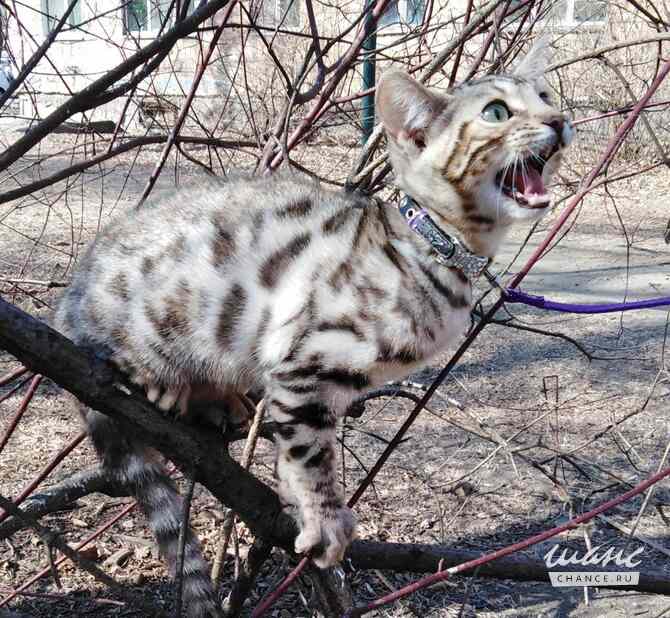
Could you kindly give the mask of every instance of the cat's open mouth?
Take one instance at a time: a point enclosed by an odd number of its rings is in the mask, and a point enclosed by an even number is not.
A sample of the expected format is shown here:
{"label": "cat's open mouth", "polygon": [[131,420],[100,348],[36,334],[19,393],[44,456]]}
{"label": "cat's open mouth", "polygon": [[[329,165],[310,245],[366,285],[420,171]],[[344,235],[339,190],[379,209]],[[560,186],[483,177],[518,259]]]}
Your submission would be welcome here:
{"label": "cat's open mouth", "polygon": [[554,153],[555,149],[553,148],[537,155],[531,155],[523,159],[518,160],[515,165],[502,169],[496,176],[496,182],[503,194],[513,200],[521,207],[532,209],[546,208],[550,203],[550,198],[545,187],[542,175],[546,162]]}

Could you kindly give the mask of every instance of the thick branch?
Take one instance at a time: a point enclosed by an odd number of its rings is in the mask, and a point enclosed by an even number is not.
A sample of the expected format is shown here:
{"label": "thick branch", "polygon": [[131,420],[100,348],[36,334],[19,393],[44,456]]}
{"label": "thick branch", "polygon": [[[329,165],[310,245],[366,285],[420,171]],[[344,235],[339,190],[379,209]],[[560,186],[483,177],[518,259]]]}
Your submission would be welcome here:
{"label": "thick branch", "polygon": [[195,467],[197,480],[225,505],[237,512],[254,534],[264,537],[275,545],[291,550],[296,528],[293,520],[282,512],[278,497],[272,490],[241,467],[229,456],[221,439],[197,428],[168,420],[158,413],[139,391],[132,392],[124,383],[124,377],[103,359],[85,351],[46,325],[0,298],[0,347],[13,355],[28,367],[48,377],[73,394],[85,404],[117,420],[125,431],[131,432],[160,451],[187,474]]}
{"label": "thick branch", "polygon": [[[130,150],[147,145],[163,143],[168,139],[168,135],[154,135],[134,138],[123,142],[115,148],[95,157],[85,159],[62,170],[33,182],[0,194],[0,204],[25,196],[90,168]],[[248,141],[227,140],[192,136],[179,136],[175,139],[177,144],[197,144],[225,148],[255,147],[256,143]]]}

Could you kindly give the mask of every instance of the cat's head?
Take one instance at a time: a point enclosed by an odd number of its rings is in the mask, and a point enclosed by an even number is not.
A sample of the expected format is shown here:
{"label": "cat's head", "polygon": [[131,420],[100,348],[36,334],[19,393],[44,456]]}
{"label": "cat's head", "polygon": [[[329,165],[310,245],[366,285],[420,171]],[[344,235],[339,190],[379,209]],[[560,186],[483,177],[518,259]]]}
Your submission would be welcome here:
{"label": "cat's head", "polygon": [[574,130],[568,117],[557,108],[551,98],[544,77],[549,47],[543,41],[509,74],[489,76],[462,84],[446,94],[433,92],[403,72],[392,72],[384,75],[377,88],[377,113],[388,134],[390,154],[399,187],[448,222],[463,230],[489,227],[521,220],[537,220],[549,209],[550,199],[546,188],[559,165],[563,149],[572,141]]}

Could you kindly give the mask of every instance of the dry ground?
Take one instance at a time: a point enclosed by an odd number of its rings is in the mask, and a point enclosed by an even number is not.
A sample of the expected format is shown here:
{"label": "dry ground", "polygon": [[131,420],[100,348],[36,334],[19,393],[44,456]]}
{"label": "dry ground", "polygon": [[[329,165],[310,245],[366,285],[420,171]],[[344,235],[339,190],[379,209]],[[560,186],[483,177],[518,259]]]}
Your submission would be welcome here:
{"label": "dry ground", "polygon": [[[362,538],[406,542],[438,543],[486,552],[553,526],[617,494],[656,470],[670,438],[667,412],[670,399],[667,357],[663,358],[667,310],[579,317],[509,306],[519,325],[570,336],[594,356],[592,361],[567,340],[498,325],[487,327],[439,392],[356,509]],[[567,235],[533,271],[523,288],[557,298],[587,302],[670,295],[670,252],[661,237],[668,217],[669,176],[665,171],[613,187],[616,205],[602,193],[587,200]],[[43,281],[68,280],[74,260],[104,222],[133,205],[158,154],[147,148],[134,163],[131,156],[104,170],[95,169],[74,182],[67,195],[50,194],[0,207],[0,277]],[[591,589],[587,600],[581,588],[554,589],[548,584],[474,578],[459,578],[420,593],[375,615],[388,617],[511,616],[656,616],[670,606],[670,598],[639,593]],[[0,493],[14,496],[80,428],[74,413],[57,387],[45,383],[0,458]],[[144,593],[156,605],[156,616],[170,615],[174,594],[141,515],[132,513],[94,543],[99,565],[123,547],[133,551],[109,572]],[[114,596],[68,565],[62,569],[63,590],[58,591],[47,576],[30,589],[60,597],[23,597],[9,605],[12,611],[31,616],[142,616],[142,612],[114,601]],[[403,401],[385,399],[370,404],[361,420],[350,419],[343,434],[347,448],[344,469],[347,492],[351,492],[410,409]],[[637,526],[644,551],[642,569],[670,572],[668,527],[670,484],[660,484]],[[78,501],[72,510],[45,516],[44,523],[63,532],[69,543],[77,542],[129,501],[95,494]],[[33,533],[25,531],[0,544],[0,595],[46,565],[45,551]],[[204,489],[197,489],[191,520],[211,560],[224,510]],[[35,314],[47,319],[59,293],[36,283],[4,284],[2,295]],[[416,574],[387,572],[356,572],[349,577],[359,604],[415,579]],[[594,545],[608,540],[622,547],[625,534],[601,519],[561,540],[583,549],[585,533]],[[273,609],[273,616],[309,617],[310,584],[304,580]],[[48,479],[47,486],[95,462],[89,444],[78,447]],[[261,574],[252,605],[287,572],[288,560],[277,552]],[[561,460],[547,464],[564,485],[562,491],[512,451],[521,447],[520,454],[537,462],[551,458],[556,451],[572,451],[572,465]],[[347,169],[347,152],[322,145],[309,151],[326,169]],[[253,471],[272,483],[272,445],[261,440]],[[642,503],[638,498],[608,513],[610,520],[622,526],[631,526]],[[14,169],[22,183],[68,163],[58,156],[39,168]],[[22,391],[0,404],[0,427],[5,427],[20,401]],[[525,235],[518,232],[497,263],[504,270]],[[523,255],[542,239],[554,216],[536,231]],[[439,369],[438,362],[413,379],[426,385]],[[181,160],[180,182],[201,172]],[[628,421],[596,438],[612,421],[637,411]],[[17,366],[9,356],[1,356],[0,375]],[[250,539],[241,528],[238,553],[244,555]],[[62,136],[44,146],[54,152],[68,142]],[[462,402],[465,412],[445,403],[445,395]],[[233,575],[233,554],[227,564],[225,589]],[[175,182],[171,170],[160,181],[165,189]],[[475,433],[510,442],[503,448]],[[528,554],[542,557],[550,543]]]}

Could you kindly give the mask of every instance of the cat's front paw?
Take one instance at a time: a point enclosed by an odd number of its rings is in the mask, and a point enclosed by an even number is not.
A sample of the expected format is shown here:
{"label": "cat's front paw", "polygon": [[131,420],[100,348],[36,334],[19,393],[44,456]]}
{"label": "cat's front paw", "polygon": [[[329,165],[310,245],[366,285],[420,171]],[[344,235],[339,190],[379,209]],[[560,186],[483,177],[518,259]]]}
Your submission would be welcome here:
{"label": "cat's front paw", "polygon": [[312,553],[312,560],[319,568],[326,568],[341,562],[350,543],[355,536],[356,519],[352,511],[347,507],[340,507],[333,511],[321,514],[321,516],[303,516],[303,527],[295,542],[295,553]]}

